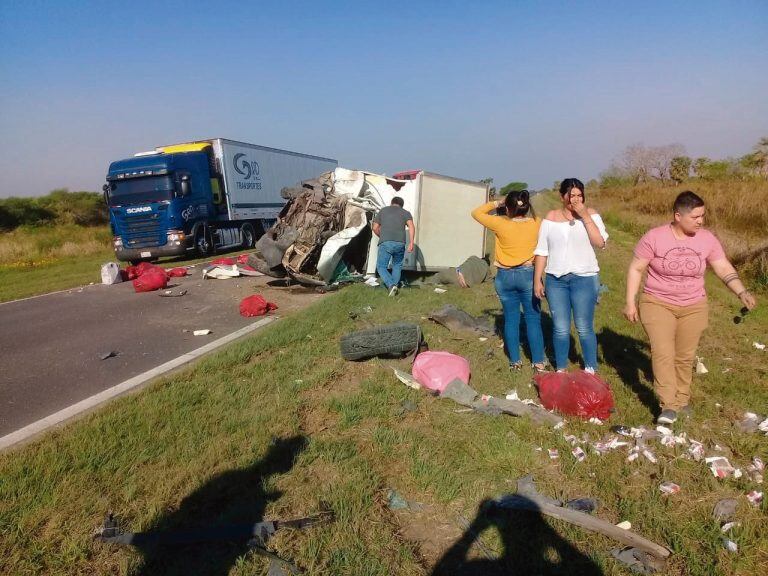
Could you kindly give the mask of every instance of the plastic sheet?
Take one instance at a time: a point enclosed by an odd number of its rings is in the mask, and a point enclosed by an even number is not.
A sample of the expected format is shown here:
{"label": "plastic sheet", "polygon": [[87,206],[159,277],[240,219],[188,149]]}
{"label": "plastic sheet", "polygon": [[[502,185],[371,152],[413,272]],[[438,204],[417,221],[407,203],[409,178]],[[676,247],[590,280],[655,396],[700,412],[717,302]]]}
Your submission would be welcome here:
{"label": "plastic sheet", "polygon": [[413,363],[412,373],[418,382],[428,389],[442,393],[451,381],[458,379],[467,385],[470,377],[469,362],[463,357],[444,351],[427,351],[418,355]]}
{"label": "plastic sheet", "polygon": [[596,375],[579,370],[572,373],[550,373],[538,374],[534,376],[542,403],[546,409],[553,410],[587,419],[594,417],[604,420],[609,418],[614,408],[614,401],[609,385]]}

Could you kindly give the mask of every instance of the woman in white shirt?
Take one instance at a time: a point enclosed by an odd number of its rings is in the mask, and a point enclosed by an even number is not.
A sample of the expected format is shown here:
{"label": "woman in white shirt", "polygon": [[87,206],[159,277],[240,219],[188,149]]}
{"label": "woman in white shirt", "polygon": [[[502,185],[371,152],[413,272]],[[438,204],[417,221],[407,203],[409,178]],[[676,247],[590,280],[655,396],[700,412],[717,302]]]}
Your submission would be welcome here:
{"label": "woman in white shirt", "polygon": [[[575,178],[567,178],[560,184],[562,208],[550,211],[542,222],[535,251],[534,293],[539,298],[547,298],[553,322],[553,341],[555,356],[555,367],[559,372],[567,369],[570,338],[571,314],[577,330],[586,372],[594,373],[597,367],[597,344],[593,324],[599,286],[599,269],[594,248],[603,248],[608,238],[602,219],[592,208],[585,207],[584,183]],[[546,272],[546,293],[543,278]]]}

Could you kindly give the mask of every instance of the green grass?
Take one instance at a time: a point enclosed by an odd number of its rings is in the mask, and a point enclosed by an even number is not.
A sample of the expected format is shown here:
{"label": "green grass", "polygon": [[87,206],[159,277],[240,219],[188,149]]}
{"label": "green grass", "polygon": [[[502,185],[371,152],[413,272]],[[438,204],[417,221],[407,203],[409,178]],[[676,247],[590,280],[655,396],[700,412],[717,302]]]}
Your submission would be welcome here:
{"label": "green grass", "polygon": [[[206,520],[222,523],[306,515],[327,504],[336,512],[336,523],[301,533],[279,534],[270,545],[316,575],[427,575],[437,556],[404,535],[406,528],[420,523],[423,534],[462,534],[457,515],[473,520],[481,501],[514,490],[515,478],[533,472],[540,490],[553,498],[590,496],[600,499],[599,517],[614,522],[630,519],[636,531],[673,549],[668,574],[758,574],[768,563],[768,533],[764,511],[749,507],[743,494],[755,487],[747,479],[715,480],[705,465],[680,458],[681,451],[654,445],[660,463],[626,462],[621,450],[576,464],[561,431],[538,427],[525,419],[456,413],[457,405],[409,389],[394,378],[388,360],[348,363],[338,357],[338,337],[351,330],[402,319],[420,322],[432,349],[456,352],[470,359],[474,388],[497,396],[514,387],[524,397],[535,397],[528,373],[510,373],[495,337],[483,343],[471,335],[457,335],[422,318],[449,301],[474,314],[501,308],[490,283],[471,290],[452,289],[441,295],[426,289],[404,290],[397,299],[362,285],[347,288],[231,347],[28,446],[0,455],[0,572],[11,574],[85,574],[198,573],[265,574],[266,560],[236,547],[199,547],[177,555],[146,552],[148,568],[143,570],[141,552],[94,543],[90,532],[111,509],[133,530],[191,526]],[[768,455],[766,437],[738,433],[732,424],[745,410],[764,411],[768,401],[766,353],[753,349],[752,341],[768,341],[766,294],[758,294],[762,305],[737,326],[731,320],[740,304],[710,277],[711,323],[699,349],[710,374],[694,377],[694,419],[677,427],[693,438],[729,448],[734,463],[744,467],[754,455]],[[635,236],[613,228],[609,249],[600,254],[603,282],[609,287],[596,312],[603,374],[612,386],[619,412],[610,423],[649,424],[652,417],[646,374],[646,340],[641,328],[622,320],[623,278]],[[615,542],[557,521],[536,521],[527,515],[523,526],[503,518],[481,535],[488,548],[514,556],[513,565],[526,574],[543,571],[543,557],[558,556],[581,563],[586,555],[607,574],[627,574],[607,555]],[[739,497],[738,555],[726,553],[710,513],[717,499]],[[385,505],[389,488],[427,507],[427,512],[392,512]],[[565,432],[597,439],[607,429],[569,419]],[[663,498],[657,486],[667,479],[682,485],[681,494]],[[346,312],[371,305],[374,312],[352,321]],[[296,435],[306,440],[290,450],[280,448]],[[546,448],[559,448],[560,461],[549,461]],[[417,404],[414,411],[401,410],[404,399]],[[573,566],[562,573],[579,573]]]}

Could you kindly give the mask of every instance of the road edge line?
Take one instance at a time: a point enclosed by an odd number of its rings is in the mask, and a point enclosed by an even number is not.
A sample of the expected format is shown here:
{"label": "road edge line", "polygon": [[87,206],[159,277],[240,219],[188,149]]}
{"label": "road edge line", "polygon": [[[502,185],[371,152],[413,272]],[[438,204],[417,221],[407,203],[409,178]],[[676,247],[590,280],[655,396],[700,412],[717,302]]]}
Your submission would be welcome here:
{"label": "road edge line", "polygon": [[78,402],[23,427],[0,438],[0,452],[42,433],[86,411],[91,410],[163,374],[195,360],[201,356],[235,340],[278,319],[278,316],[270,316],[259,320],[247,326],[153,368]]}

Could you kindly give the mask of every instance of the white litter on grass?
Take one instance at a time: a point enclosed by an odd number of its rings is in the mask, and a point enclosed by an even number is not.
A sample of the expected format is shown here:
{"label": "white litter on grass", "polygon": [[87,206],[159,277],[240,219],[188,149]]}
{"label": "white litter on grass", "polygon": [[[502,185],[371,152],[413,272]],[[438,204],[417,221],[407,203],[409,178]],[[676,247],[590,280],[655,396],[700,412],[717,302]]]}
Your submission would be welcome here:
{"label": "white litter on grass", "polygon": [[421,389],[421,384],[417,381],[411,375],[396,368],[392,368],[397,379],[407,386],[413,389],[417,390]]}
{"label": "white litter on grass", "polygon": [[562,429],[565,425],[565,421],[561,421],[554,426],[553,429],[557,430]]}
{"label": "white litter on grass", "polygon": [[613,436],[607,441],[594,443],[593,447],[596,452],[601,455],[611,450],[621,447],[630,445],[629,443],[624,441],[620,441],[617,437]]}
{"label": "white litter on grass", "polygon": [[576,446],[571,452],[578,462],[583,462],[586,458],[586,453],[581,449],[583,448]]}
{"label": "white litter on grass", "polygon": [[197,330],[193,331],[193,335],[196,336],[201,336],[210,334],[213,332],[209,329],[200,329],[202,330]]}
{"label": "white litter on grass", "polygon": [[615,525],[617,527],[624,530],[630,530],[632,526],[631,522],[627,521],[623,521]]}
{"label": "white litter on grass", "polygon": [[732,528],[741,526],[741,522],[726,522],[721,528],[721,533],[725,533],[729,532]]}
{"label": "white litter on grass", "polygon": [[761,343],[755,342],[753,342],[753,347],[759,350],[765,350],[766,346],[766,345]]}
{"label": "white litter on grass", "polygon": [[732,466],[727,458],[719,456],[705,458],[705,461],[709,467],[714,476],[721,479],[733,475],[736,469]]}
{"label": "white litter on grass", "polygon": [[735,542],[731,540],[726,538],[727,539],[723,539],[724,546],[729,552],[734,553],[738,552],[738,546]]}
{"label": "white litter on grass", "polygon": [[596,417],[591,417],[588,421],[589,423],[599,425],[603,425],[603,421]]}
{"label": "white litter on grass", "polygon": [[568,435],[564,435],[563,437],[565,441],[569,443],[573,446],[576,446],[582,442],[574,435],[570,434]]}
{"label": "white litter on grass", "polygon": [[486,337],[479,337],[479,341],[482,342],[484,342],[488,340],[488,338]]}
{"label": "white litter on grass", "polygon": [[705,365],[703,363],[703,358],[701,358],[697,356],[696,359],[696,373],[699,374],[705,374],[709,372]]}
{"label": "white litter on grass", "polygon": [[751,490],[746,496],[748,500],[753,506],[758,507],[761,505],[763,498],[763,492],[754,490]]}
{"label": "white litter on grass", "polygon": [[434,292],[440,294],[445,293],[448,291],[445,289],[436,287],[434,290]]}
{"label": "white litter on grass", "polygon": [[659,489],[662,493],[670,495],[679,493],[681,490],[680,486],[673,482],[668,481],[663,483],[659,487]]}
{"label": "white litter on grass", "polygon": [[648,460],[652,463],[656,464],[658,460],[654,453],[649,449],[646,448],[642,450],[642,455]]}
{"label": "white litter on grass", "polygon": [[687,452],[695,461],[700,461],[704,456],[704,447],[702,443],[691,439],[690,443],[691,442]]}
{"label": "white litter on grass", "polygon": [[505,398],[508,400],[514,400],[519,401],[520,399],[516,390],[511,390],[506,394]]}
{"label": "white litter on grass", "polygon": [[549,457],[551,460],[555,460],[559,459],[559,451],[556,449],[548,449],[548,453]]}

